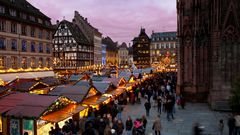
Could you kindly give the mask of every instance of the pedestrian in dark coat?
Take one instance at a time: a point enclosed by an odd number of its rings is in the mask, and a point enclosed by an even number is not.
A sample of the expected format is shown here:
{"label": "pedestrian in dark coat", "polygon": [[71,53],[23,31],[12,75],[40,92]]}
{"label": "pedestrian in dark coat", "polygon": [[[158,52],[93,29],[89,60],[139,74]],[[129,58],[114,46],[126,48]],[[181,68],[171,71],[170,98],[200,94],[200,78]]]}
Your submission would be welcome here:
{"label": "pedestrian in dark coat", "polygon": [[233,135],[235,131],[234,132],[235,126],[235,120],[233,116],[234,115],[230,115],[229,119],[228,120],[229,134],[229,135]]}
{"label": "pedestrian in dark coat", "polygon": [[126,122],[126,126],[125,124],[126,128],[126,133],[127,135],[131,135],[131,131],[133,126],[133,123],[131,117],[129,116]]}
{"label": "pedestrian in dark coat", "polygon": [[151,103],[147,100],[144,105],[146,110],[146,116],[149,116],[149,114],[151,107]]}

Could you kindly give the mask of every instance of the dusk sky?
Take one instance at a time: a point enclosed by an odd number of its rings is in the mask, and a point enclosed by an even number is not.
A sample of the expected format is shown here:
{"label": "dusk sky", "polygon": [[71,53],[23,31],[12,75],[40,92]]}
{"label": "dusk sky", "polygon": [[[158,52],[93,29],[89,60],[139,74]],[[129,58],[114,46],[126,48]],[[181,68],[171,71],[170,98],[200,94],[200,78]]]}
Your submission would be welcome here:
{"label": "dusk sky", "polygon": [[156,32],[169,31],[176,31],[177,24],[176,13],[176,0],[28,0],[31,4],[40,9],[43,13],[52,18],[52,23],[55,24],[57,19],[61,21],[65,16],[65,19],[71,21],[74,16],[74,11],[76,10],[84,17],[88,18],[88,21],[104,35],[102,36],[110,36],[114,41],[130,43],[133,38],[139,34],[141,26],[146,29],[149,36],[151,35],[152,31]]}

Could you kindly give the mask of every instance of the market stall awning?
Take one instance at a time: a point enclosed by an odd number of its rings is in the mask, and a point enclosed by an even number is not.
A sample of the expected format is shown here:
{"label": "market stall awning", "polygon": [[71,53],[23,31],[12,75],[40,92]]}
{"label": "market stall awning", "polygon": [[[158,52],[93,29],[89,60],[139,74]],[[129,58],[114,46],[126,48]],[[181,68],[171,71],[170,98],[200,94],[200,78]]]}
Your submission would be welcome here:
{"label": "market stall awning", "polygon": [[94,105],[98,105],[109,99],[109,97],[106,97],[101,95],[97,95],[95,96],[94,96],[87,98],[83,100],[82,104],[88,105],[92,106],[90,105],[96,106]]}
{"label": "market stall awning", "polygon": [[42,79],[39,81],[49,86],[55,86],[59,84],[60,84],[60,82],[57,78],[53,77],[46,77]]}
{"label": "market stall awning", "polygon": [[66,85],[68,86],[62,86],[54,88],[49,94],[50,95],[63,96],[75,101],[79,103],[83,101],[84,98],[93,96],[97,94],[101,94],[100,93],[97,89],[94,88],[96,87],[89,87],[89,88],[85,86],[80,86],[76,85],[72,86],[70,85]]}
{"label": "market stall awning", "polygon": [[113,88],[112,84],[109,82],[93,82],[94,87],[103,94],[104,93],[105,93],[112,90]]}
{"label": "market stall awning", "polygon": [[111,94],[113,96],[118,96],[125,92],[126,89],[123,87],[119,87],[121,88],[118,88],[108,93],[109,94]]}
{"label": "market stall awning", "polygon": [[88,87],[88,88],[91,87],[88,81],[81,80],[76,83],[75,84],[75,85]]}
{"label": "market stall awning", "polygon": [[17,78],[41,78],[48,77],[52,77],[54,76],[54,72],[52,71],[44,71],[40,72],[30,72],[16,73],[12,73],[0,74],[0,78],[5,82],[8,82],[13,80]]}
{"label": "market stall awning", "polygon": [[85,107],[80,105],[72,104],[70,105],[69,105],[66,107],[60,110],[49,114],[41,117],[41,119],[47,121],[56,123],[66,119],[74,115],[74,114],[78,113],[83,110],[87,108]]}
{"label": "market stall awning", "polygon": [[91,77],[92,81],[102,81],[106,78],[108,78],[108,76],[95,75]]}
{"label": "market stall awning", "polygon": [[49,107],[59,99],[59,98],[60,97],[56,96],[38,95],[25,93],[17,93],[15,92],[0,98],[0,106],[2,107],[1,110],[7,110],[6,115],[9,116],[19,117],[36,118],[40,117]]}
{"label": "market stall awning", "polygon": [[84,76],[83,74],[72,74],[69,79],[69,81],[73,82],[81,80]]}
{"label": "market stall awning", "polygon": [[121,85],[124,85],[126,82],[126,80],[122,77],[117,78],[113,77],[111,78],[106,78],[102,81],[110,82],[115,86],[117,87]]}

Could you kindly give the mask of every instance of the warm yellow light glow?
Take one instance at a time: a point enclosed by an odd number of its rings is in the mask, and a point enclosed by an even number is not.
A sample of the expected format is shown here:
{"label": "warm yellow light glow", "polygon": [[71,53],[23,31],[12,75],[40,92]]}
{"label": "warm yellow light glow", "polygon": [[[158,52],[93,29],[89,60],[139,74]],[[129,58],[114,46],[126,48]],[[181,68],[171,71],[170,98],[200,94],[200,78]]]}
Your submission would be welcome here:
{"label": "warm yellow light glow", "polygon": [[0,86],[5,86],[5,82],[0,78]]}
{"label": "warm yellow light glow", "polygon": [[0,70],[0,73],[9,73],[24,72],[39,71],[49,71],[53,69],[51,68],[46,68],[48,67],[40,68],[39,67],[35,69],[32,68],[24,69],[23,68],[15,69],[10,68],[6,70]]}

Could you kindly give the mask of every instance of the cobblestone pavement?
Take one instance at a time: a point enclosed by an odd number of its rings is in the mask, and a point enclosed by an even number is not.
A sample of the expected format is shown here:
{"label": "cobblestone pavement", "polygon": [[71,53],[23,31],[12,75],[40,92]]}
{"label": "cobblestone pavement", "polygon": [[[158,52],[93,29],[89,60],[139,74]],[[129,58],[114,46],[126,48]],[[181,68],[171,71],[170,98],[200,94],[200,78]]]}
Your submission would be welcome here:
{"label": "cobblestone pavement", "polygon": [[[224,134],[222,135],[227,135],[228,128],[227,125],[227,116],[228,114],[226,113],[211,111],[208,105],[203,103],[187,103],[186,105],[186,109],[183,110],[176,107],[176,112],[174,115],[175,119],[171,121],[168,121],[166,117],[166,113],[162,113],[161,116],[161,122],[163,127],[162,131],[162,135],[192,135],[192,127],[195,122],[199,122],[201,125],[205,127],[204,130],[204,134],[209,135],[219,135],[218,130],[218,123],[220,119],[224,119]],[[145,115],[145,111],[144,107],[145,99],[141,99],[143,103],[139,104],[133,104],[135,105],[130,104],[126,105],[122,114],[124,125],[128,116],[132,116],[133,122],[136,118],[140,118],[143,115]],[[146,131],[146,135],[150,135],[154,133],[152,129],[153,122],[157,115],[157,107],[152,107],[150,111],[150,116],[146,118],[148,121]]]}

